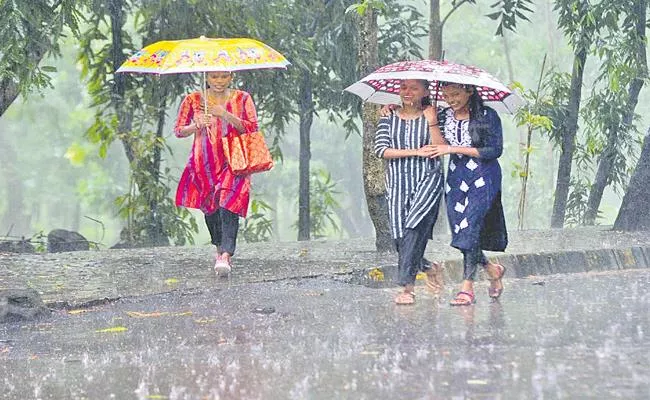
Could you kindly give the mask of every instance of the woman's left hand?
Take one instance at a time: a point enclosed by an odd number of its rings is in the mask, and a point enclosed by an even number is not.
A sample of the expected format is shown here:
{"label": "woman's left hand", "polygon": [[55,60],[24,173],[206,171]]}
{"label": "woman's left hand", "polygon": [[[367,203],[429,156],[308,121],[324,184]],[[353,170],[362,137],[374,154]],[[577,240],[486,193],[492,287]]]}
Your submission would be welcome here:
{"label": "woman's left hand", "polygon": [[211,105],[209,103],[206,111],[204,106],[202,106],[202,107],[206,113],[212,115],[212,116],[222,118],[227,112],[227,111],[224,106],[218,105]]}
{"label": "woman's left hand", "polygon": [[423,114],[426,119],[428,124],[431,125],[437,125],[438,123],[436,111],[436,108],[432,106],[428,106],[423,110]]}

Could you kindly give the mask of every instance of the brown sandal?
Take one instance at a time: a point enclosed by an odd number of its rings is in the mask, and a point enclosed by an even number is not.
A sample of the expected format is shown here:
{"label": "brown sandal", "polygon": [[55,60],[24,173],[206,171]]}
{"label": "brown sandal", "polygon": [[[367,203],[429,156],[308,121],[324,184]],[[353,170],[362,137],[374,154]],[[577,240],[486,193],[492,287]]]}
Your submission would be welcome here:
{"label": "brown sandal", "polygon": [[473,292],[459,291],[456,295],[456,297],[450,301],[450,305],[453,306],[467,306],[471,305],[475,303],[475,298]]}
{"label": "brown sandal", "polygon": [[506,271],[506,269],[503,265],[495,264],[498,269],[500,270],[500,274],[495,278],[488,278],[491,284],[498,281],[502,288],[492,288],[491,285],[488,289],[488,296],[494,299],[498,299],[503,292],[504,288],[502,281],[502,279]]}
{"label": "brown sandal", "polygon": [[442,266],[438,262],[433,262],[430,269],[428,269],[425,273],[426,276],[425,283],[428,289],[436,293],[438,293],[443,289],[444,285]]}
{"label": "brown sandal", "polygon": [[411,305],[415,303],[415,293],[413,292],[403,291],[394,300],[397,305]]}

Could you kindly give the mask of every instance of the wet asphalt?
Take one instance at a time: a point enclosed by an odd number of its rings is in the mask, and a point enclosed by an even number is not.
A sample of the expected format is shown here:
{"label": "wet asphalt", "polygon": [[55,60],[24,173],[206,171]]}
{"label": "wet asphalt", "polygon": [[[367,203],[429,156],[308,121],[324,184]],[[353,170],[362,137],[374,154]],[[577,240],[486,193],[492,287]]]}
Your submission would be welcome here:
{"label": "wet asphalt", "polygon": [[335,275],[238,284],[226,280],[217,287],[177,290],[161,294],[128,297],[80,309],[60,309],[41,321],[0,325],[0,399],[548,399],[650,399],[650,270],[624,270],[505,279],[506,290],[498,303],[488,300],[486,282],[477,283],[477,304],[467,307],[451,307],[447,304],[457,287],[449,283],[438,298],[418,285],[415,306],[397,306],[392,303],[397,288],[370,288]]}

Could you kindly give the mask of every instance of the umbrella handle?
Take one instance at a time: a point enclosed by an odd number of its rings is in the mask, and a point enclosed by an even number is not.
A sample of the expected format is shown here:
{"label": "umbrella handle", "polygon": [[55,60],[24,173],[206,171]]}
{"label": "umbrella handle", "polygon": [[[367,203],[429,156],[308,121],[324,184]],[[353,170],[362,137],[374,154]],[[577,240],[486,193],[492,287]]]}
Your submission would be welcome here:
{"label": "umbrella handle", "polygon": [[[208,111],[207,104],[207,82],[206,73],[205,71],[202,73],[203,77],[202,87],[203,95],[204,108],[206,115]],[[212,142],[213,137],[213,133],[211,130],[210,124],[209,124],[205,127],[209,138]]]}

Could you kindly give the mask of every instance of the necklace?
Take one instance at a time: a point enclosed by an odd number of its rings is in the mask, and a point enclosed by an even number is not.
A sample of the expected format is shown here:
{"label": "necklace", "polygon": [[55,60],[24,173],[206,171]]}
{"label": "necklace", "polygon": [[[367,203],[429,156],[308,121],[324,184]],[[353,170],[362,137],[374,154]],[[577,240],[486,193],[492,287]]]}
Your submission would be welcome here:
{"label": "necklace", "polygon": [[209,90],[207,93],[207,101],[212,105],[222,105],[222,106],[227,103],[230,98],[232,94],[232,92],[230,89],[226,89],[223,93],[223,95],[217,94],[212,94]]}

